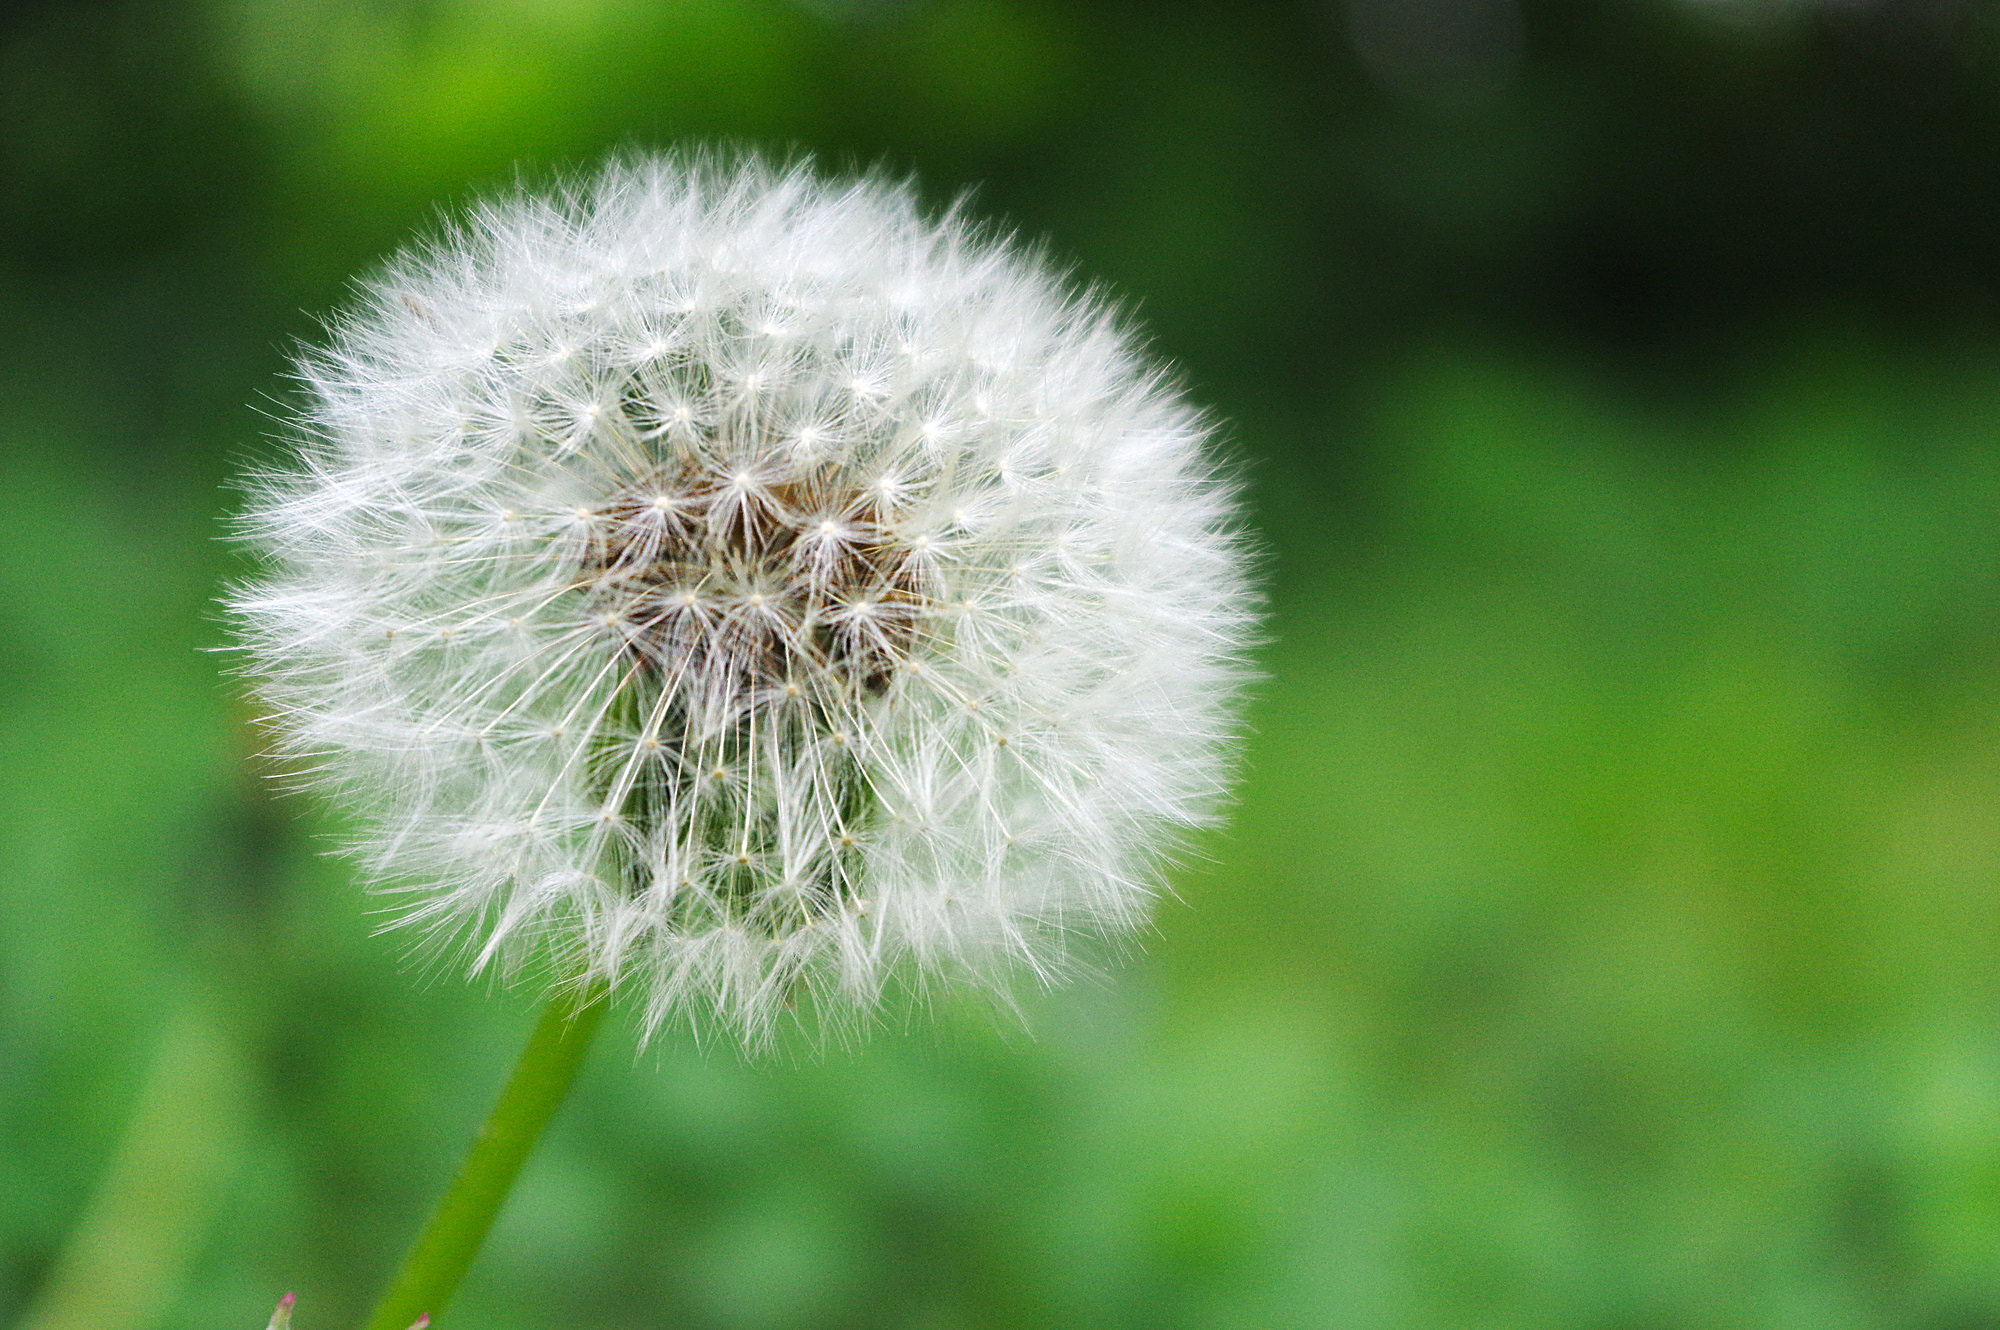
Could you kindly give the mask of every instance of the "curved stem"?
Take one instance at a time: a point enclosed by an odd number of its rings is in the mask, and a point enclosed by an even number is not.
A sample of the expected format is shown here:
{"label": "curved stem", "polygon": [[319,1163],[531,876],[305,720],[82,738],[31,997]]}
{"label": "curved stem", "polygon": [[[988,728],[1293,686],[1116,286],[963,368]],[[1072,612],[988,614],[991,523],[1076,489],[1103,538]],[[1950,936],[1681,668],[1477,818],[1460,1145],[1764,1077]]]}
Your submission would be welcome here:
{"label": "curved stem", "polygon": [[497,1102],[448,1191],[442,1197],[367,1325],[367,1330],[405,1330],[421,1317],[438,1318],[471,1264],[534,1145],[567,1092],[609,1004],[601,987],[595,985],[579,992],[559,994],[544,1011]]}

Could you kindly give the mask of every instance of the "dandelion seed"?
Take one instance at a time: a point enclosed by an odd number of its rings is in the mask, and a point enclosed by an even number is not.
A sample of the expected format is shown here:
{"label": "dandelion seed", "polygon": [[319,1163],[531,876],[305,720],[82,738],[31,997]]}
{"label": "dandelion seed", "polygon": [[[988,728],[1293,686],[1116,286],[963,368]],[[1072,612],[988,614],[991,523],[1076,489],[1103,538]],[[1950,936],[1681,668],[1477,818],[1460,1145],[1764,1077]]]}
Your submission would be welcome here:
{"label": "dandelion seed", "polygon": [[1215,805],[1251,604],[1232,527],[1232,498],[1204,455],[1206,428],[1101,302],[1070,290],[1033,255],[961,218],[926,219],[905,187],[734,158],[675,156],[621,162],[554,199],[521,194],[486,203],[449,236],[398,258],[301,371],[311,391],[301,467],[264,476],[246,527],[270,568],[232,603],[283,742],[372,827],[359,849],[410,925],[507,968],[540,955],[557,975],[608,982],[643,995],[651,1025],[709,1009],[752,1039],[801,993],[828,1009],[867,1010],[900,966],[920,975],[1055,972],[1071,934],[1126,932],[1144,917],[1164,853]]}

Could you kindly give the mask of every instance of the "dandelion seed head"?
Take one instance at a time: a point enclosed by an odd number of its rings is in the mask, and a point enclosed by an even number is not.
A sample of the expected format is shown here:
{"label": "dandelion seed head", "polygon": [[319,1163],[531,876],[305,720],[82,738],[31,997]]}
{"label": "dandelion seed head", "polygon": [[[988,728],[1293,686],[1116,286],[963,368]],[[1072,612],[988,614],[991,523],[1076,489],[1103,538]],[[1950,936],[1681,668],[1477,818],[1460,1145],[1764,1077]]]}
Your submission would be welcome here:
{"label": "dandelion seed head", "polygon": [[1166,853],[1217,804],[1252,600],[1232,526],[1234,501],[1205,454],[1207,428],[1101,301],[1075,291],[1028,251],[953,214],[929,219],[905,186],[728,156],[623,160],[553,198],[523,193],[484,203],[445,237],[396,259],[300,368],[310,394],[297,465],[261,477],[246,527],[268,568],[231,603],[282,742],[362,816],[361,853],[409,926],[504,970],[539,956],[557,976],[606,979],[641,996],[652,1026],[709,1011],[753,1041],[804,993],[828,1010],[867,1011],[899,972],[929,979],[1060,972],[1072,936],[1124,934],[1144,918]]}

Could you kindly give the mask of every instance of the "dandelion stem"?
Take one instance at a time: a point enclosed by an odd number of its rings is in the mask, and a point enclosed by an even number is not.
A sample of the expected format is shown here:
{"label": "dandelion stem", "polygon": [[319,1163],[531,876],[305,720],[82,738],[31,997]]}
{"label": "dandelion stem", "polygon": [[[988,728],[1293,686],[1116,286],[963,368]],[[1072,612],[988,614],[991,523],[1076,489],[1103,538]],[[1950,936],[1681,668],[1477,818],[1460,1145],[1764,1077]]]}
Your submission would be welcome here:
{"label": "dandelion stem", "polygon": [[439,1202],[368,1323],[367,1330],[404,1330],[420,1317],[438,1318],[471,1264],[513,1186],[526,1159],[567,1092],[609,1005],[600,986],[560,993],[543,1012],[499,1098],[450,1187]]}

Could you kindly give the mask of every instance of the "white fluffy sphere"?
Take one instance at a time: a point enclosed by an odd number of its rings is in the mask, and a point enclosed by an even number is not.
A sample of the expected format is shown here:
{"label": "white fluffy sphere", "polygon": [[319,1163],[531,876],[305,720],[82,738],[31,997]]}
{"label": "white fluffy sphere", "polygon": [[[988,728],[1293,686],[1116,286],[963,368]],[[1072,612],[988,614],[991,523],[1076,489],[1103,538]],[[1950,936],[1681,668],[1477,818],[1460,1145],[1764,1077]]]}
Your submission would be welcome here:
{"label": "white fluffy sphere", "polygon": [[710,1009],[750,1037],[800,996],[838,1010],[870,1008],[895,974],[997,976],[1015,959],[1052,974],[1069,933],[1121,933],[1142,920],[1173,837],[1215,805],[1252,602],[1232,526],[1232,497],[1204,455],[1205,427],[1101,301],[1071,289],[1030,253],[953,215],[927,219],[903,185],[834,179],[745,157],[666,156],[620,162],[558,198],[520,194],[486,203],[443,239],[396,259],[301,370],[312,392],[298,467],[262,477],[247,527],[269,570],[232,603],[283,743],[364,817],[366,861],[427,934],[471,941],[478,966],[544,956],[558,981],[607,980],[642,992],[651,1025]]}

